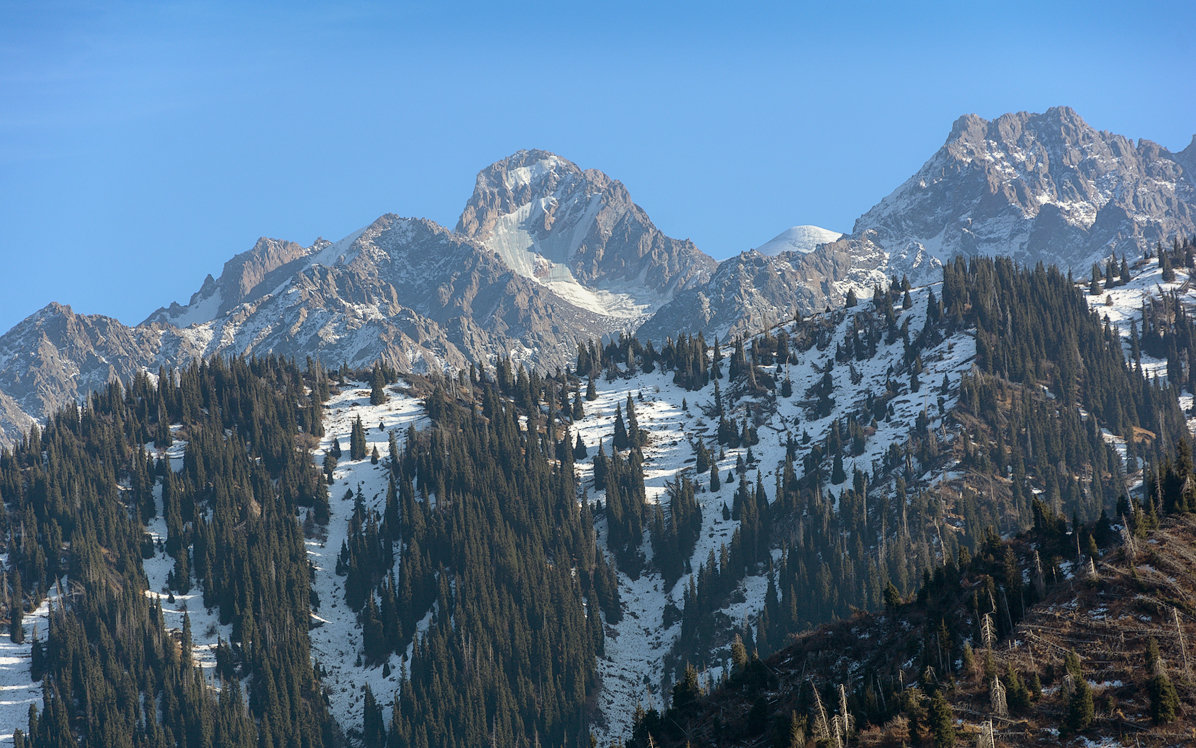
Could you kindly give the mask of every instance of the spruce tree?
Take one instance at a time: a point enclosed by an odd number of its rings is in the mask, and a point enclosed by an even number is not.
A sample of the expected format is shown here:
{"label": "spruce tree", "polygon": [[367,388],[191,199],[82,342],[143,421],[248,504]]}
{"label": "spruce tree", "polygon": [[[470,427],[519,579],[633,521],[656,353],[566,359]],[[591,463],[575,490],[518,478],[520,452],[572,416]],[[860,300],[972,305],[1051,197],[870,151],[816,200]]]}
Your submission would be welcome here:
{"label": "spruce tree", "polygon": [[387,396],[385,392],[385,387],[386,381],[380,364],[375,364],[371,373],[370,386],[371,384],[370,405],[379,405],[387,402]]}
{"label": "spruce tree", "polygon": [[616,415],[612,442],[613,450],[618,451],[628,449],[631,445],[628,431],[624,422],[621,406],[616,404]]}
{"label": "spruce tree", "polygon": [[953,710],[940,691],[936,690],[930,700],[928,711],[929,726],[935,748],[952,748],[956,742],[956,737]]}
{"label": "spruce tree", "polygon": [[1156,724],[1163,724],[1173,721],[1177,716],[1179,704],[1178,696],[1175,688],[1166,672],[1165,664],[1160,656],[1157,643],[1152,637],[1148,642],[1147,659],[1148,670],[1151,674],[1148,688],[1152,721]]}
{"label": "spruce tree", "polygon": [[838,451],[834,457],[831,478],[831,484],[836,485],[844,483],[846,479],[842,456]]}
{"label": "spruce tree", "polygon": [[350,451],[350,459],[354,461],[364,460],[367,455],[367,447],[365,437],[365,429],[359,415],[354,422],[351,430]]}
{"label": "spruce tree", "polygon": [[1091,723],[1094,717],[1094,707],[1092,691],[1082,673],[1079,657],[1073,651],[1068,653],[1065,659],[1065,666],[1067,671],[1071,676],[1072,687],[1066,703],[1065,725],[1071,732],[1078,732],[1087,728]]}

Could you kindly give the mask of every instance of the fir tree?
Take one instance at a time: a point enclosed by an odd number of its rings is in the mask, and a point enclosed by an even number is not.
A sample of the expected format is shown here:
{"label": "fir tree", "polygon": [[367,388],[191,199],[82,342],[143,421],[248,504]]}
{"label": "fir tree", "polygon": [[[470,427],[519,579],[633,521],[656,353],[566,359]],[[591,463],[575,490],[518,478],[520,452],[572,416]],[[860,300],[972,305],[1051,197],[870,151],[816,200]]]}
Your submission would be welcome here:
{"label": "fir tree", "polygon": [[619,451],[628,449],[632,446],[626,426],[623,418],[622,407],[616,404],[616,415],[615,419],[612,443],[613,450]]}
{"label": "fir tree", "polygon": [[1072,732],[1082,731],[1090,725],[1094,717],[1094,708],[1092,691],[1082,674],[1079,657],[1073,651],[1067,653],[1065,660],[1065,666],[1068,673],[1071,677],[1071,691],[1067,698],[1066,704],[1065,725]]}

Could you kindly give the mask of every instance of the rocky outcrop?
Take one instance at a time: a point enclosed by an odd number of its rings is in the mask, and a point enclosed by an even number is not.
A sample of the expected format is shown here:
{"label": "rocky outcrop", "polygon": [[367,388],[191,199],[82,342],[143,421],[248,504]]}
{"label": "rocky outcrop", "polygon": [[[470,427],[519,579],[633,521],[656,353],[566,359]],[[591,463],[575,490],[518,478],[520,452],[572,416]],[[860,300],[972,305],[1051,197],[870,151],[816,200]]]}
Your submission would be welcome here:
{"label": "rocky outcrop", "polygon": [[151,327],[129,327],[110,317],[77,314],[69,306],[51,303],[26,319],[0,337],[0,424],[11,438],[14,434],[10,427],[28,426],[32,418],[41,418],[67,404],[78,400],[112,380],[128,378],[154,360],[159,344],[157,332]]}

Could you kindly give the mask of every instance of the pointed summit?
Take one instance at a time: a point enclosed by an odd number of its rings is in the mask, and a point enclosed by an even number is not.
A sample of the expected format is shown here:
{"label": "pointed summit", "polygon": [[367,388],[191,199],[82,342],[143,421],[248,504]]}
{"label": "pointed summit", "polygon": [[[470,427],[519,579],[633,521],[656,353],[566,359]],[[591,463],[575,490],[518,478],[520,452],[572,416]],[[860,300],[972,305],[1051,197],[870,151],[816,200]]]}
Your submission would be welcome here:
{"label": "pointed summit", "polygon": [[565,299],[585,309],[609,316],[635,318],[660,306],[680,290],[705,280],[716,264],[689,241],[666,237],[633,201],[624,185],[598,170],[583,170],[572,162],[545,150],[522,150],[481,170],[456,230],[490,248],[515,272],[546,286]]}

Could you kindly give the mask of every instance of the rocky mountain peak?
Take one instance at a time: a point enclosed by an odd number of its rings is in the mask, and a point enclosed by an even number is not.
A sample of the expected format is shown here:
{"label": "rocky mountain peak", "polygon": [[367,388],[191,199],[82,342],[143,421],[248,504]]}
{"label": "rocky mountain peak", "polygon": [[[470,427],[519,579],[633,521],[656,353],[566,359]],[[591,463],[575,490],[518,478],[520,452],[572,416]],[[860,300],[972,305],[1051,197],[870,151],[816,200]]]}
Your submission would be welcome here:
{"label": "rocky mountain peak", "polygon": [[1196,227],[1196,194],[1192,180],[1192,160],[1145,140],[1137,144],[1123,136],[1094,129],[1071,108],[1060,106],[1038,113],[1021,112],[1005,114],[989,121],[970,113],[956,120],[944,145],[911,178],[857,220],[852,237],[843,241],[856,245],[874,241],[889,260],[885,273],[916,273],[912,258],[932,274],[939,263],[955,255],[1008,255],[1025,264],[1052,263],[1082,272],[1112,254],[1137,256],[1157,242]]}
{"label": "rocky mountain peak", "polygon": [[514,212],[537,198],[553,194],[563,181],[576,179],[582,175],[581,169],[571,162],[553,153],[537,149],[524,149],[492,164],[478,173],[474,189],[456,226],[456,232],[484,241],[489,235],[500,217]]}
{"label": "rocky mountain peak", "polygon": [[499,256],[514,272],[549,288],[569,302],[595,313],[633,320],[667,302],[677,291],[706,279],[716,263],[688,241],[667,237],[652,223],[645,211],[633,202],[625,186],[598,170],[585,170],[554,153],[524,149],[482,170],[456,228],[458,233],[478,241]]}

